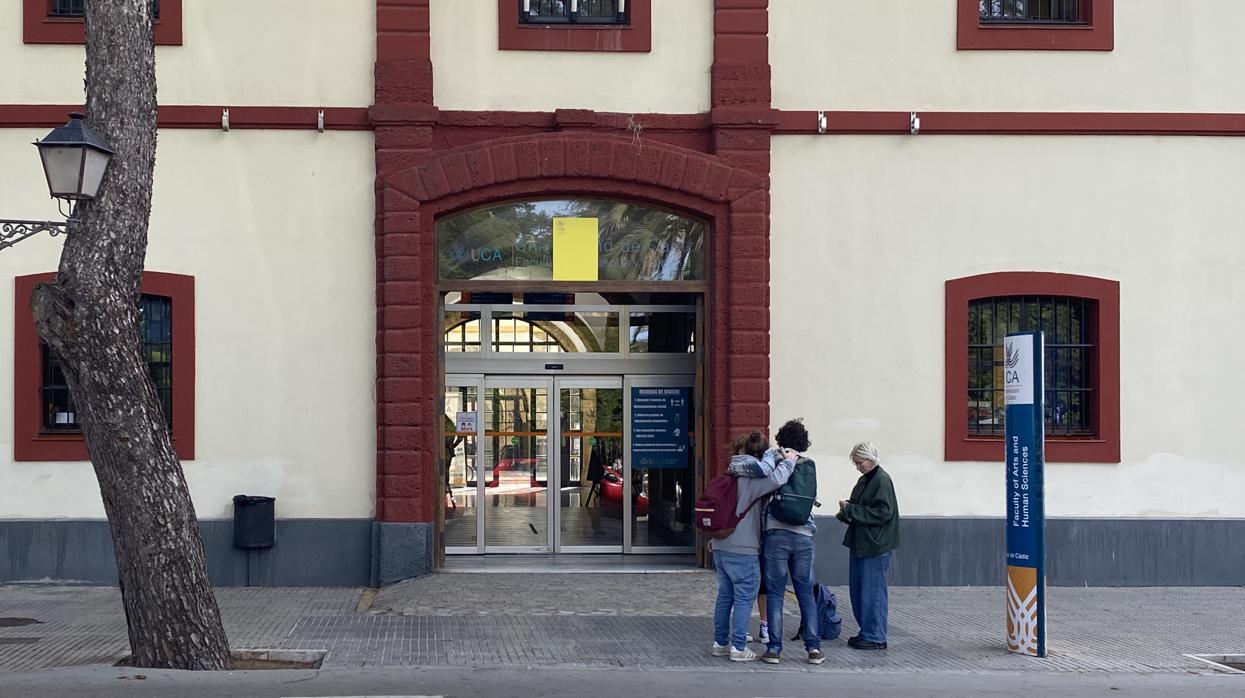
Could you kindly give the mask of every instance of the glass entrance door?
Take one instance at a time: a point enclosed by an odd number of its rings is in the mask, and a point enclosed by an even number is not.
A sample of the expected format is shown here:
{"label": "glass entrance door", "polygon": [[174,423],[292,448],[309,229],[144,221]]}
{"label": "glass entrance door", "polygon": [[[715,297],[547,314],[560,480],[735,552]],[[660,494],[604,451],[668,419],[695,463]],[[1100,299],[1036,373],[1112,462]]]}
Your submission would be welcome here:
{"label": "glass entrance door", "polygon": [[483,504],[483,552],[547,552],[555,542],[550,536],[552,516],[549,507],[550,478],[551,408],[552,380],[545,378],[499,378],[485,380],[483,405],[484,457],[478,486]]}
{"label": "glass entrance door", "polygon": [[588,377],[450,375],[445,378],[445,477],[444,538],[447,553],[549,553],[553,552],[668,553],[691,551],[694,541],[691,512],[696,493],[697,436],[703,429],[695,412],[691,377]]}
{"label": "glass entrance door", "polygon": [[556,379],[558,400],[557,473],[558,506],[556,513],[558,535],[555,552],[622,552],[624,541],[624,498],[629,490],[624,466],[623,396],[621,379],[615,378]]}

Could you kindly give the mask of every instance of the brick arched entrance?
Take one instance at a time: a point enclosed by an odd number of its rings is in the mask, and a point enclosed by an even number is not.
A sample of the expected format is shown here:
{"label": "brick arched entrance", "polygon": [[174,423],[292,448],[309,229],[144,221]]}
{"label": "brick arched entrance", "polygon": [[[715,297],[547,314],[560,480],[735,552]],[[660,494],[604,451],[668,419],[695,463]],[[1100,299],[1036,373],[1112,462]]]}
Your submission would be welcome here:
{"label": "brick arched entrance", "polygon": [[[377,503],[379,576],[381,582],[420,572],[418,558],[433,553],[432,525],[436,518],[438,441],[439,331],[434,220],[441,214],[500,200],[559,194],[590,194],[649,202],[689,212],[711,221],[709,260],[711,295],[708,356],[709,473],[725,460],[722,445],[737,430],[766,427],[768,420],[768,178],[725,162],[721,157],[651,140],[590,133],[545,133],[483,141],[442,151],[407,151],[413,158],[382,156],[384,138],[409,139],[410,129],[378,130],[377,273]],[[414,568],[385,571],[386,564]]]}

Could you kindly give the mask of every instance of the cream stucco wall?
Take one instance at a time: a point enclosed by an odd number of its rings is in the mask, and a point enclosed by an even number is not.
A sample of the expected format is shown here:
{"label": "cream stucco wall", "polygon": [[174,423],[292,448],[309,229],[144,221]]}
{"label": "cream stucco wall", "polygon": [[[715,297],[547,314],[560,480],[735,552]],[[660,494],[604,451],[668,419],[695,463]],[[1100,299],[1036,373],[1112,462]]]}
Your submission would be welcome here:
{"label": "cream stucco wall", "polygon": [[821,474],[823,514],[848,494],[856,475],[846,456],[855,441],[874,440],[897,483],[902,511],[909,515],[1003,515],[1004,497],[1002,463],[943,463],[944,393],[944,281],[995,271],[1056,271],[1114,279],[1121,283],[1122,462],[1118,464],[1047,464],[1047,512],[1053,516],[1116,517],[1245,517],[1245,432],[1233,425],[1237,397],[1245,392],[1245,376],[1231,358],[1245,337],[1237,318],[1245,298],[1240,262],[1245,256],[1245,204],[1239,194],[1245,187],[1245,142],[1233,139],[1128,137],[791,137],[775,137],[773,158],[772,271],[772,421],[802,414],[808,421]]}
{"label": "cream stucco wall", "polygon": [[437,107],[448,110],[551,110],[559,108],[577,108],[630,113],[697,113],[709,110],[709,70],[712,59],[712,0],[653,0],[652,53],[499,51],[496,0],[437,0],[431,3],[431,46],[434,71],[434,97]]}
{"label": "cream stucco wall", "polygon": [[[278,517],[367,518],[373,516],[375,472],[375,347],[373,207],[374,161],[372,133],[162,131],[160,135],[147,270],[194,275],[196,295],[196,461],[183,463],[200,518],[231,517],[231,496],[241,493],[276,496]],[[0,518],[97,518],[105,515],[90,463],[13,463],[13,350],[14,276],[56,270],[62,241],[42,235],[0,253],[0,433]],[[45,130],[0,129],[0,215],[10,217],[56,217],[31,141]]]}
{"label": "cream stucco wall", "polygon": [[[373,68],[375,53],[375,0],[212,0],[184,0],[183,46],[157,46],[157,70],[160,104],[291,106],[367,106],[373,102]],[[84,49],[80,46],[28,45],[22,43],[22,3],[17,0],[0,4],[0,104],[80,104],[83,100]]]}
{"label": "cream stucco wall", "polygon": [[921,1],[829,2],[822,0],[783,0],[769,3],[774,106],[781,109],[873,110],[1245,112],[1245,83],[1239,79],[1239,69],[1245,59],[1245,9],[1231,0],[1202,0],[1174,3],[1170,0],[1116,0],[1115,5],[1115,51],[956,51],[956,0]]}

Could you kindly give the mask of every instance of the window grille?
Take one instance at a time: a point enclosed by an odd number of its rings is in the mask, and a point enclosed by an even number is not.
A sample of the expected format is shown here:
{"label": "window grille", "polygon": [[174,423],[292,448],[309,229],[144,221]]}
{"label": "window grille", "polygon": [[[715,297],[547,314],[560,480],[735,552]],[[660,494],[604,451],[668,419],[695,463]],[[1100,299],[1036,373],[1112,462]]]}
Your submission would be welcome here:
{"label": "window grille", "polygon": [[626,0],[517,0],[519,7],[519,15],[521,23],[534,24],[564,24],[625,25],[629,23],[626,5]]}
{"label": "window grille", "polygon": [[1087,12],[1087,2],[1083,0],[979,0],[980,23],[985,24],[1087,24],[1089,19]]}
{"label": "window grille", "polygon": [[493,317],[493,345],[494,351],[508,353],[562,353],[564,349],[555,337],[538,325],[520,318],[499,316]]}
{"label": "window grille", "polygon": [[1093,391],[1092,354],[1096,350],[1090,319],[1095,310],[1095,300],[1061,296],[1013,296],[977,299],[970,302],[968,320],[968,435],[973,436],[1003,436],[1005,411],[1002,375],[1003,365],[1003,338],[1007,333],[1040,330],[1045,333],[1045,420],[1047,435],[1066,436],[1094,435],[1090,398]]}
{"label": "window grille", "polygon": [[[140,335],[142,356],[148,367],[167,424],[172,429],[172,395],[173,391],[172,370],[172,300],[166,297],[143,294],[140,300]],[[54,357],[46,344],[41,343],[42,389],[42,429],[45,433],[68,434],[82,433],[75,406],[60,362]]]}
{"label": "window grille", "polygon": [[[85,8],[86,0],[51,0],[48,16],[52,17],[69,18],[82,18],[85,14]],[[153,10],[153,17],[159,19],[160,13],[159,0],[152,0]]]}

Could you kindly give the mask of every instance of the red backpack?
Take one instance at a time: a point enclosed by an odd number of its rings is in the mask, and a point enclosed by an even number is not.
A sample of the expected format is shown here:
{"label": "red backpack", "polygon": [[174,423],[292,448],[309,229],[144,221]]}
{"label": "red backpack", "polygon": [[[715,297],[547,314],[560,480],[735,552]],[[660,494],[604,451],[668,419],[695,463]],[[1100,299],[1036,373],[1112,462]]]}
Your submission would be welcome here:
{"label": "red backpack", "polygon": [[707,484],[701,497],[695,502],[695,512],[696,526],[706,538],[719,539],[727,537],[733,533],[736,527],[756,502],[751,502],[742,514],[736,514],[738,499],[737,477],[727,474],[722,474],[715,477]]}

